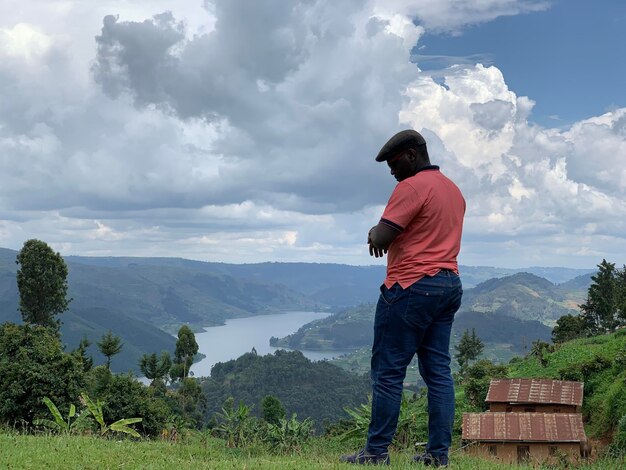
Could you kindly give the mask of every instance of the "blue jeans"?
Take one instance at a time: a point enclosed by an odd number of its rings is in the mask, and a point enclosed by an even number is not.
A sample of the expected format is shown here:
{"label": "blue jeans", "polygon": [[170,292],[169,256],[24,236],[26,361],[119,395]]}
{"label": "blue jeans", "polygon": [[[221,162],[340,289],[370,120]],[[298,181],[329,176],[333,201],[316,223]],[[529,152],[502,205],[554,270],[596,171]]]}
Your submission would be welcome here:
{"label": "blue jeans", "polygon": [[428,390],[428,443],[425,451],[436,457],[447,457],[451,441],[455,404],[453,379],[451,375],[449,347],[452,323],[461,303],[462,287],[459,276],[448,270],[442,270],[436,276],[422,278],[405,290],[398,283],[388,290],[383,284],[376,310],[371,365],[371,374],[373,382],[372,411],[366,447],[367,451],[374,454],[385,453],[392,441],[397,426],[406,370],[414,355],[418,354],[419,370]]}

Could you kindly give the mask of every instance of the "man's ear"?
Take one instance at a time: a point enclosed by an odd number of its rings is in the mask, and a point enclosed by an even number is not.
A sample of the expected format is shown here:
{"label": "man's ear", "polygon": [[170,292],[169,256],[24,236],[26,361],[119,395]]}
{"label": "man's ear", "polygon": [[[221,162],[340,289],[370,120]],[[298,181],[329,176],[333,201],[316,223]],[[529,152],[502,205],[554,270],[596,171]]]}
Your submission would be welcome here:
{"label": "man's ear", "polygon": [[416,161],[417,157],[416,153],[414,149],[409,149],[408,154],[407,152],[408,159],[412,162]]}

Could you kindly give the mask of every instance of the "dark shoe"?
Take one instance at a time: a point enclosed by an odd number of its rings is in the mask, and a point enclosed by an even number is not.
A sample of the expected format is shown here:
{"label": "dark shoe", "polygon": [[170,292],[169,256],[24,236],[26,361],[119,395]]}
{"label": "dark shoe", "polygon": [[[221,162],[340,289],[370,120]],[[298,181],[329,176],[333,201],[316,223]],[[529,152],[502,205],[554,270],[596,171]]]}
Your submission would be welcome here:
{"label": "dark shoe", "polygon": [[413,462],[422,464],[426,466],[439,467],[448,467],[448,456],[433,456],[430,454],[424,453],[426,454],[421,454],[413,457]]}
{"label": "dark shoe", "polygon": [[342,456],[340,460],[343,462],[360,465],[389,465],[390,461],[388,453],[378,454],[371,454],[364,449],[363,449],[352,455],[346,455]]}

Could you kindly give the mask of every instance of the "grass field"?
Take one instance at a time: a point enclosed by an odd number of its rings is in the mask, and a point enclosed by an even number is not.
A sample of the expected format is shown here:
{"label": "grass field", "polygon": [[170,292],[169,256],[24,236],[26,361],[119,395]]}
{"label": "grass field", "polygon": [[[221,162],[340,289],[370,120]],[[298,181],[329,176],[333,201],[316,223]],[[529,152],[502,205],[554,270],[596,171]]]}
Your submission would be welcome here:
{"label": "grass field", "polygon": [[[237,449],[227,449],[222,440],[191,438],[183,443],[174,443],[155,441],[112,440],[93,437],[46,435],[34,436],[0,432],[0,469],[152,469],[157,470],[174,469],[291,469],[295,470],[322,469],[344,469],[355,468],[350,465],[339,463],[339,456],[350,450],[338,442],[321,438],[313,439],[299,455],[274,456],[259,448]],[[451,455],[450,469],[475,470],[507,469],[511,466],[470,458],[457,451]],[[391,468],[402,469],[417,469],[426,467],[412,463],[410,453],[391,452]],[[579,467],[583,469],[614,470],[626,468],[626,461],[604,460]],[[572,468],[568,467],[551,467],[556,468]]]}

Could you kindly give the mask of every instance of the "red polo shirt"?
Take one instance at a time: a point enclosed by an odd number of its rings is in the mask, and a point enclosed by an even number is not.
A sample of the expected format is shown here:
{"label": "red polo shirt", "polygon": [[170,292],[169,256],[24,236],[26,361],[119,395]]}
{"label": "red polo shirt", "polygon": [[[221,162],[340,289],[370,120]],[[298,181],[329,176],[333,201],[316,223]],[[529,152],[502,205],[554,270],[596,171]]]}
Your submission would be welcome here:
{"label": "red polo shirt", "polygon": [[390,289],[397,281],[403,289],[408,287],[426,275],[433,276],[443,269],[450,269],[458,274],[457,256],[460,250],[463,220],[466,204],[461,192],[455,184],[439,171],[439,167],[432,165],[423,168],[415,175],[398,183],[393,192],[384,211],[380,222],[401,232],[390,246],[388,252],[387,275],[384,284]]}

